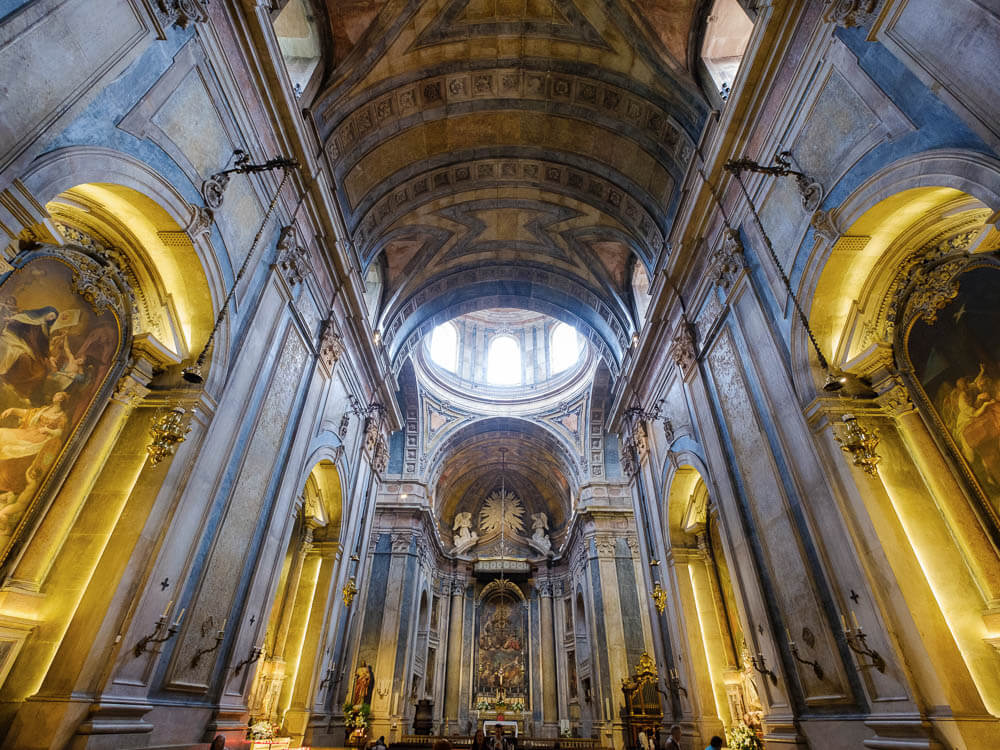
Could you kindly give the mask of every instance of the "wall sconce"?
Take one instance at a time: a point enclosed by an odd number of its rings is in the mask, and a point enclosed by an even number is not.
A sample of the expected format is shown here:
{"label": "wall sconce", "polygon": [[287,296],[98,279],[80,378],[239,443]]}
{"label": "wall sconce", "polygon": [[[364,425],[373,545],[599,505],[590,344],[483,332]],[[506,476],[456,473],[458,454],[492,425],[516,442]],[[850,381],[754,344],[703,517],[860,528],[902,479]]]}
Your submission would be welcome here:
{"label": "wall sconce", "polygon": [[785,630],[789,648],[793,656],[798,662],[811,666],[816,676],[820,681],[824,680],[824,671],[819,663],[814,660],[808,660],[801,657],[798,651],[797,644],[792,639],[790,633],[787,628]]}
{"label": "wall sconce", "polygon": [[235,675],[239,675],[243,668],[258,661],[263,653],[263,649],[260,647],[252,647],[248,657],[238,663],[235,667]]}
{"label": "wall sconce", "polygon": [[391,689],[391,680],[387,679],[383,679],[379,681],[376,691],[377,695],[384,699],[389,693]]}
{"label": "wall sconce", "polygon": [[150,434],[152,441],[147,447],[150,465],[156,466],[166,457],[173,454],[177,445],[183,442],[191,429],[190,425],[185,423],[184,417],[187,412],[182,406],[178,405],[168,411],[157,416],[150,427]]}
{"label": "wall sconce", "polygon": [[843,450],[851,455],[855,466],[859,467],[866,473],[873,477],[877,475],[877,464],[881,460],[875,449],[879,443],[879,439],[875,430],[866,428],[858,421],[857,417],[851,414],[844,414],[842,418],[845,428],[842,436],[835,436],[836,441],[841,444]]}
{"label": "wall sconce", "polygon": [[681,684],[677,670],[674,668],[669,668],[669,677],[667,681],[667,687],[671,694],[676,698],[679,693],[683,693],[687,698],[688,694],[687,691]]}
{"label": "wall sconce", "polygon": [[758,652],[756,656],[751,656],[751,663],[754,669],[761,674],[768,677],[774,686],[778,685],[777,675],[767,667],[765,659],[762,653]]}
{"label": "wall sconce", "polygon": [[667,595],[665,591],[661,586],[660,582],[656,581],[651,595],[658,613],[662,615],[664,613],[667,601]]}
{"label": "wall sconce", "polygon": [[155,625],[153,632],[145,636],[139,640],[133,650],[134,656],[138,657],[145,652],[148,645],[153,644],[166,642],[177,633],[184,616],[186,609],[182,608],[175,622],[167,627],[166,634],[162,636],[159,635],[163,628],[168,622],[168,615],[174,601],[170,599],[164,611],[158,619]]}
{"label": "wall sconce", "polygon": [[215,635],[215,645],[208,648],[199,648],[192,657],[191,662],[191,668],[197,667],[200,662],[201,657],[206,654],[213,652],[218,649],[225,636],[225,629],[228,619],[226,619]]}
{"label": "wall sconce", "polygon": [[335,674],[335,670],[332,666],[331,668],[327,669],[323,680],[319,683],[318,689],[321,690],[326,686],[332,687],[332,681]]}
{"label": "wall sconce", "polygon": [[874,666],[877,671],[884,674],[886,667],[884,658],[875,650],[868,646],[866,639],[867,637],[859,623],[855,613],[852,611],[851,616],[855,626],[853,632],[848,626],[843,614],[841,614],[841,620],[845,636],[847,643],[851,650],[860,655],[869,657],[873,663],[869,666]]}
{"label": "wall sconce", "polygon": [[356,583],[352,576],[343,587],[342,592],[343,600],[346,607],[350,607],[358,591]]}

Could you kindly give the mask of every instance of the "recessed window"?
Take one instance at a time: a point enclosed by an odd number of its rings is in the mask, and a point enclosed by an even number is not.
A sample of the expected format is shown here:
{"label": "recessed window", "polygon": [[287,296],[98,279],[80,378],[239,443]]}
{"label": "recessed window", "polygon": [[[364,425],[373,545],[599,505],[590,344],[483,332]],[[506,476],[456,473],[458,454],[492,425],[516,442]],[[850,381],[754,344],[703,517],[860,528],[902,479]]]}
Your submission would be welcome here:
{"label": "recessed window", "polygon": [[374,325],[378,313],[383,284],[381,269],[377,261],[373,261],[369,268],[365,278],[365,283],[364,300],[369,312],[369,321]]}
{"label": "recessed window", "polygon": [[646,316],[651,299],[649,292],[649,277],[642,263],[637,261],[633,270],[632,279],[632,289],[638,317],[638,326],[641,328]]}
{"label": "recessed window", "polygon": [[280,13],[274,23],[274,30],[296,98],[302,94],[320,60],[320,42],[316,21],[308,0],[291,0]]}
{"label": "recessed window", "polygon": [[560,322],[553,329],[551,339],[551,366],[553,374],[564,371],[576,363],[579,359],[582,347],[582,341],[580,336],[574,328],[566,323]]}
{"label": "recessed window", "polygon": [[522,381],[520,348],[516,340],[510,336],[502,335],[494,338],[491,342],[489,348],[487,366],[487,383],[494,385],[520,385]]}
{"label": "recessed window", "polygon": [[737,0],[715,0],[707,22],[701,53],[702,59],[722,98],[727,100],[753,29],[752,22]]}
{"label": "recessed window", "polygon": [[434,327],[431,335],[430,346],[430,356],[433,362],[445,369],[455,373],[457,366],[457,360],[458,340],[457,331],[453,323],[447,322]]}

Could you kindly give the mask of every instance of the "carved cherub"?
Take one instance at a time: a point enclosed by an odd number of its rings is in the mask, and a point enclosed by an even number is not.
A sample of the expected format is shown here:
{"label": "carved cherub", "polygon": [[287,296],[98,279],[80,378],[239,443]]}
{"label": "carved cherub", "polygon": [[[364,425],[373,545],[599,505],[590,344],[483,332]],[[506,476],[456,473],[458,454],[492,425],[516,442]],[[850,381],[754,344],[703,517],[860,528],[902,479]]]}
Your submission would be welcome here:
{"label": "carved cherub", "polygon": [[464,512],[456,514],[453,525],[453,531],[454,553],[459,553],[469,549],[477,543],[478,539],[478,534],[472,530],[473,521],[471,512]]}
{"label": "carved cherub", "polygon": [[551,550],[552,544],[547,534],[548,526],[548,522],[547,515],[543,512],[531,514],[533,533],[529,541],[533,547],[544,554],[548,554]]}

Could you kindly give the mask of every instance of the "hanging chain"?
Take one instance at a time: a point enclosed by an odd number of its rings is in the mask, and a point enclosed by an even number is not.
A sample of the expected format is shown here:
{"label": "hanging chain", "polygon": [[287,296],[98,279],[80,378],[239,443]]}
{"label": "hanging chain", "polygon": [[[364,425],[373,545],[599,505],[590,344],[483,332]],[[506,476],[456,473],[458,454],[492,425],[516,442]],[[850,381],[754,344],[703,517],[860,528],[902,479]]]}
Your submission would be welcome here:
{"label": "hanging chain", "polygon": [[208,351],[212,344],[238,286],[254,255],[257,246],[269,221],[291,172],[290,167],[282,167],[283,175],[278,187],[266,211],[245,258],[235,277],[234,282],[221,306],[213,327],[196,362],[195,368],[200,369],[204,364]]}
{"label": "hanging chain", "polygon": [[820,364],[824,370],[829,371],[829,365],[820,348],[787,275],[778,257],[771,241],[763,225],[752,200],[748,192],[740,173],[736,170],[735,176],[745,198],[756,225],[760,232],[770,256],[778,271],[782,281],[792,300],[795,308],[816,353]]}

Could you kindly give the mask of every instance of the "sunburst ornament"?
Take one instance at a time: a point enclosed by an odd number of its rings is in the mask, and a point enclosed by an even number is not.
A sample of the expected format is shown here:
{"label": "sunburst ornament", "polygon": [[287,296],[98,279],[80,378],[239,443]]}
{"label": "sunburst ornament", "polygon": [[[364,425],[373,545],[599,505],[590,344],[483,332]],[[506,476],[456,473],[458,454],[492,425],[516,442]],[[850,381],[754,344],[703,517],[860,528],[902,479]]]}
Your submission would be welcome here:
{"label": "sunburst ornament", "polygon": [[508,534],[524,534],[523,517],[525,510],[520,500],[513,494],[502,489],[493,493],[486,498],[480,513],[480,525],[481,533],[485,536],[501,532]]}

